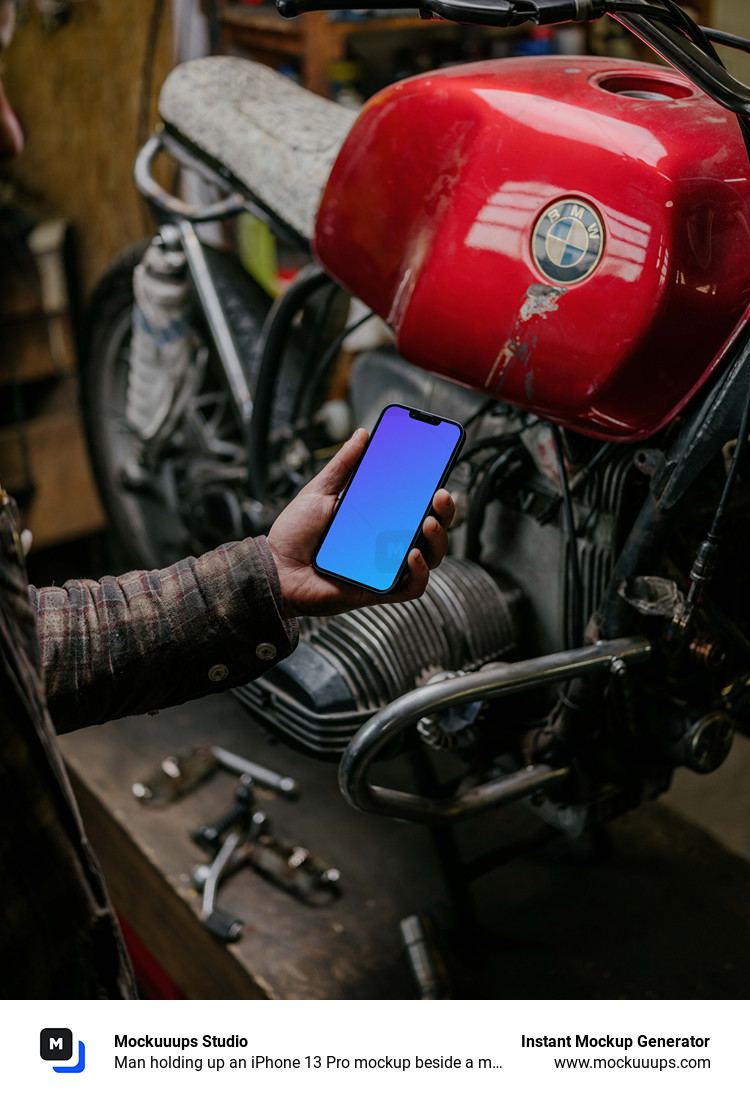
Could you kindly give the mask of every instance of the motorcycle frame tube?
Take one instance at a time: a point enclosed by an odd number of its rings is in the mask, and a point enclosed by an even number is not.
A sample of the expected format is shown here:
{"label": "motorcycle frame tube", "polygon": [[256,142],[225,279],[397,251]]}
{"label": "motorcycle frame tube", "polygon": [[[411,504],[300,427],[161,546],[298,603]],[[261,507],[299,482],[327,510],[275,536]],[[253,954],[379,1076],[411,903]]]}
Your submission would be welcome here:
{"label": "motorcycle frame tube", "polygon": [[696,479],[726,443],[737,435],[750,390],[750,329],[746,326],[741,341],[735,344],[727,366],[716,378],[706,393],[699,395],[659,470],[654,474],[646,499],[622,549],[603,599],[589,626],[586,640],[617,637],[632,628],[636,613],[619,595],[618,588],[625,578],[654,572],[656,559],[666,543],[675,510]]}
{"label": "motorcycle frame tube", "polygon": [[168,192],[159,185],[151,173],[152,164],[159,153],[166,149],[166,144],[161,134],[154,134],[144,145],[137,155],[134,167],[134,177],[136,185],[141,194],[160,211],[172,217],[184,218],[194,222],[207,222],[235,216],[247,209],[247,201],[240,193],[234,192],[217,202],[201,206],[187,203]]}
{"label": "motorcycle frame tube", "polygon": [[420,718],[460,704],[500,697],[609,670],[616,659],[630,665],[648,660],[652,651],[651,643],[641,636],[602,642],[575,650],[560,652],[471,673],[435,684],[426,685],[407,693],[387,706],[363,726],[345,751],[339,766],[339,787],[345,799],[354,807],[368,812],[424,824],[453,824],[486,811],[563,785],[570,775],[570,768],[537,764],[475,787],[452,798],[433,799],[407,792],[372,785],[368,780],[369,767],[391,741]]}
{"label": "motorcycle frame tube", "polygon": [[239,355],[218,294],[206,262],[203,247],[192,223],[186,219],[181,219],[174,226],[179,235],[190,275],[217,351],[218,356],[239,421],[246,436],[253,416],[254,404],[244,367]]}
{"label": "motorcycle frame tube", "polygon": [[[171,221],[181,218],[197,223],[222,220],[244,212],[252,214],[268,225],[274,234],[295,249],[309,253],[309,241],[290,226],[251,192],[222,165],[166,126],[146,142],[136,158],[134,172],[136,187],[161,217]],[[199,174],[209,183],[224,191],[232,192],[226,198],[215,203],[204,205],[187,204],[161,187],[151,174],[151,167],[157,155],[162,151],[170,155],[183,166]]]}
{"label": "motorcycle frame tube", "polygon": [[280,361],[287,343],[292,320],[310,296],[322,287],[331,284],[330,277],[315,264],[310,264],[301,270],[286,291],[276,299],[268,314],[258,344],[256,379],[255,406],[248,438],[247,473],[251,493],[257,500],[264,500],[267,485],[268,461],[266,447],[275,385]]}
{"label": "motorcycle frame tube", "polygon": [[661,509],[669,512],[679,501],[711,458],[739,431],[743,411],[750,392],[750,326],[746,325],[740,342],[736,344],[726,366],[707,392],[699,396],[684,426],[656,477],[652,491]]}

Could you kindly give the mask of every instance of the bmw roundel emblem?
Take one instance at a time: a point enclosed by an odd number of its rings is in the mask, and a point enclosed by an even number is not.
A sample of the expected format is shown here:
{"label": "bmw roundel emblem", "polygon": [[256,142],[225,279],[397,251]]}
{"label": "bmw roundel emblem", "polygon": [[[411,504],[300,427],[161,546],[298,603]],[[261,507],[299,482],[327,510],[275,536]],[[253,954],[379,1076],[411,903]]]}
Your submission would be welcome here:
{"label": "bmw roundel emblem", "polygon": [[533,231],[532,250],[535,263],[542,274],[555,283],[568,285],[581,281],[593,272],[601,258],[604,246],[604,231],[602,222],[597,212],[588,204],[576,198],[567,198],[558,201],[547,207],[538,219]]}

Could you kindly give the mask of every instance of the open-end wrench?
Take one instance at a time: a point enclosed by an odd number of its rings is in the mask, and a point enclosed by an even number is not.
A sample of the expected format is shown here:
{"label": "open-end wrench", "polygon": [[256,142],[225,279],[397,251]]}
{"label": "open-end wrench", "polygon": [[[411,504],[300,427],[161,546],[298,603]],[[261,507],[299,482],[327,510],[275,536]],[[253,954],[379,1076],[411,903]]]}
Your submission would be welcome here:
{"label": "open-end wrench", "polygon": [[216,822],[199,828],[191,834],[197,844],[216,852],[211,863],[196,867],[191,876],[193,884],[202,892],[201,916],[204,924],[214,935],[226,942],[235,942],[240,938],[244,926],[242,920],[216,907],[216,897],[221,880],[243,861],[239,854],[251,839],[262,834],[266,826],[266,815],[260,811],[253,811],[252,782],[248,777],[243,777],[244,781],[239,787],[233,808]]}
{"label": "open-end wrench", "polygon": [[283,776],[271,770],[246,759],[239,755],[215,745],[210,746],[209,750],[220,765],[229,770],[241,775],[247,774],[257,783],[261,786],[274,790],[288,798],[296,798],[299,794],[299,785],[296,780],[288,776]]}
{"label": "open-end wrench", "polygon": [[133,795],[143,804],[156,807],[168,804],[176,800],[213,774],[221,767],[239,775],[249,774],[258,785],[273,790],[291,800],[299,796],[299,784],[292,777],[282,775],[217,745],[194,748],[171,754],[162,759],[158,767],[145,779],[135,782],[132,786]]}

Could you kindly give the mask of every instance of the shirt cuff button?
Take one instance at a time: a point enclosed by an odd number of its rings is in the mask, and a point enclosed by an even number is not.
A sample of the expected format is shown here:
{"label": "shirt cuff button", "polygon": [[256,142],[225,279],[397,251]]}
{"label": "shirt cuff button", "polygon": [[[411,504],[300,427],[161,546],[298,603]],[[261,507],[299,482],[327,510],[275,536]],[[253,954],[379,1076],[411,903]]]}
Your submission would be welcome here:
{"label": "shirt cuff button", "polygon": [[263,661],[269,661],[274,659],[276,655],[276,648],[273,644],[267,643],[262,643],[256,647],[256,656]]}
{"label": "shirt cuff button", "polygon": [[227,678],[228,674],[228,669],[226,665],[222,664],[214,664],[208,671],[208,678],[213,682],[220,682]]}

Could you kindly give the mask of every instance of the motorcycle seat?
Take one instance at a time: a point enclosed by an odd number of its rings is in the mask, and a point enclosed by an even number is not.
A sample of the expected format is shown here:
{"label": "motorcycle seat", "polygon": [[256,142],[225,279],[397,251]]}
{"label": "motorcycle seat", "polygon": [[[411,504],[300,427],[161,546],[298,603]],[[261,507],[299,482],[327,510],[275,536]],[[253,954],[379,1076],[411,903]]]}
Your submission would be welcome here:
{"label": "motorcycle seat", "polygon": [[160,92],[159,109],[167,129],[210,159],[227,168],[233,177],[283,221],[309,240],[312,236],[319,200],[334,160],[356,117],[357,112],[310,92],[266,66],[250,60],[234,57],[206,57],[181,64],[169,74]]}

